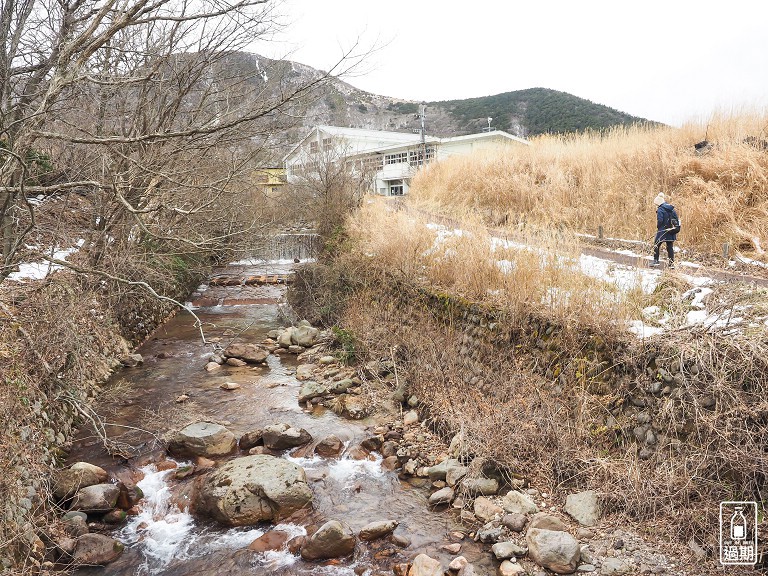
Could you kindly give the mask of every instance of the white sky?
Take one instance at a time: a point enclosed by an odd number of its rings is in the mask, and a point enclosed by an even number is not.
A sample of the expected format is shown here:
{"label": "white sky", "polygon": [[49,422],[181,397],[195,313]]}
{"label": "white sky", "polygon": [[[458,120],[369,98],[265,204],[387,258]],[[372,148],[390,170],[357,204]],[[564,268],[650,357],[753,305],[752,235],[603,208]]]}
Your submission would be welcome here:
{"label": "white sky", "polygon": [[460,3],[442,0],[285,0],[280,9],[288,26],[278,41],[255,49],[267,57],[284,57],[327,71],[344,51],[359,41],[362,49],[378,44],[382,47],[364,61],[365,73],[343,78],[355,87],[374,93],[403,99],[432,101],[477,97],[536,87],[560,90],[638,116],[675,125],[688,121],[705,119],[715,112],[744,111],[768,107],[768,0],[645,0],[634,2],[619,0],[474,0]]}

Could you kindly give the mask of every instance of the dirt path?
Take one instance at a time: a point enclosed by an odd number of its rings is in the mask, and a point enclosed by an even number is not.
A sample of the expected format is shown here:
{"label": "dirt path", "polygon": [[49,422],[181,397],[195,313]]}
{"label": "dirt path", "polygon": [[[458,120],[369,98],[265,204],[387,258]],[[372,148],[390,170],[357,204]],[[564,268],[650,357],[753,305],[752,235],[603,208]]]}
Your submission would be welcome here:
{"label": "dirt path", "polygon": [[[680,261],[675,270],[689,275],[707,278],[723,282],[751,283],[757,286],[768,287],[768,269],[759,269],[753,273],[748,273],[741,271],[729,271],[696,262]],[[645,249],[649,255],[626,254],[616,251],[587,244],[581,246],[581,254],[613,262],[638,269],[649,268],[651,246],[637,245],[638,250]],[[395,210],[401,210],[427,218],[435,223],[456,228],[461,228],[462,224],[459,220],[408,206],[400,200],[394,207]],[[488,233],[492,236],[514,242],[526,243],[526,239],[507,230],[495,228],[487,228]],[[659,269],[666,270],[666,264]]]}

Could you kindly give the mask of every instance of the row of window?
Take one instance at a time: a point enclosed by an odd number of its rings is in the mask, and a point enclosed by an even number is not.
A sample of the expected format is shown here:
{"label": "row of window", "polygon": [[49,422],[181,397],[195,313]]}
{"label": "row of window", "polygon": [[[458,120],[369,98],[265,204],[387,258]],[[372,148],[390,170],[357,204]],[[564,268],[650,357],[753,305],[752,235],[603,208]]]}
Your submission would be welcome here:
{"label": "row of window", "polygon": [[424,164],[426,158],[426,162],[431,161],[434,157],[434,148],[428,147],[426,150],[426,156],[424,149],[413,150],[386,155],[384,159],[384,164],[408,163],[412,166],[420,166]]}

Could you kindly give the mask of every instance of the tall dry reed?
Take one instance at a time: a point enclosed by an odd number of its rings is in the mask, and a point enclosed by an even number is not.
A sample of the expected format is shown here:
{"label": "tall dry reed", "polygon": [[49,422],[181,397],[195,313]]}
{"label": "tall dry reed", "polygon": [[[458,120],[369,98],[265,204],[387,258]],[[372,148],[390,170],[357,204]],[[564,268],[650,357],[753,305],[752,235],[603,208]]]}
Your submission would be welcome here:
{"label": "tall dry reed", "polygon": [[[651,201],[660,190],[677,209],[683,222],[682,244],[697,251],[719,251],[722,243],[727,242],[739,250],[760,255],[768,240],[768,112],[712,117],[707,124],[688,124],[680,128],[620,127],[604,133],[535,138],[529,147],[515,146],[492,153],[447,159],[422,171],[414,178],[411,193],[414,199],[449,212],[473,211],[492,226],[535,223],[541,226],[560,226],[574,231],[595,234],[600,225],[608,236],[649,240],[655,232],[655,208]],[[706,139],[711,145],[697,151],[693,145]]]}
{"label": "tall dry reed", "polygon": [[368,204],[355,214],[348,224],[348,231],[359,254],[370,259],[371,264],[409,282],[414,282],[476,302],[483,302],[522,317],[538,312],[563,325],[595,326],[604,331],[612,331],[624,325],[637,308],[636,297],[640,291],[640,278],[636,290],[620,290],[611,283],[583,274],[578,239],[566,232],[527,228],[524,235],[516,234],[515,240],[491,235],[480,219],[469,213],[451,225],[437,224],[428,212],[410,208],[395,210],[382,201]]}

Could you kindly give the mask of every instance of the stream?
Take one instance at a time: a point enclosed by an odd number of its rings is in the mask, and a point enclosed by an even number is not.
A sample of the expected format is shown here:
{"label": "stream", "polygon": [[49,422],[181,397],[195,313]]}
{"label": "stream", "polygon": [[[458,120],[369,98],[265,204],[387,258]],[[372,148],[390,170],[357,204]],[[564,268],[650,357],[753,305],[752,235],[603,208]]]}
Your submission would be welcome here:
{"label": "stream", "polygon": [[[296,356],[270,354],[266,366],[225,367],[210,374],[203,369],[213,349],[203,344],[189,314],[180,312],[156,331],[138,351],[145,361],[138,367],[119,370],[105,387],[98,411],[109,424],[105,429],[110,439],[131,449],[124,459],[109,456],[91,430],[82,430],[74,443],[68,462],[87,461],[101,466],[113,476],[128,475],[136,479],[144,494],[138,513],[107,533],[125,544],[125,551],[116,561],[104,567],[79,568],[76,575],[133,575],[304,574],[359,575],[392,574],[392,566],[424,552],[446,564],[455,556],[440,548],[451,541],[448,533],[461,529],[456,512],[427,508],[428,487],[415,487],[381,466],[381,456],[374,452],[370,460],[349,459],[347,451],[372,434],[369,429],[380,423],[374,417],[358,421],[346,420],[318,406],[308,410],[296,401],[301,384],[295,379]],[[281,421],[305,429],[317,440],[335,434],[345,443],[345,452],[338,458],[282,456],[303,467],[314,495],[313,510],[301,523],[228,528],[190,514],[183,505],[183,492],[192,479],[176,481],[170,458],[158,465],[165,457],[157,439],[170,429],[205,419],[223,424],[237,436]],[[286,325],[281,314],[285,285],[202,286],[191,297],[208,339],[218,339],[224,347],[233,337],[245,342],[262,342],[269,331]],[[353,557],[320,563],[306,562],[286,550],[258,553],[246,549],[250,542],[275,527],[296,536],[331,519],[343,521],[356,533],[368,523],[391,518],[400,522],[395,534],[404,536],[411,544],[400,548],[388,538],[358,543]],[[282,263],[242,264],[219,270],[215,273],[246,276],[290,273],[291,264]],[[462,541],[461,553],[481,571],[494,570],[487,552],[468,538]],[[219,389],[225,381],[241,385],[236,391]],[[176,402],[182,394],[189,398],[183,402]]]}

